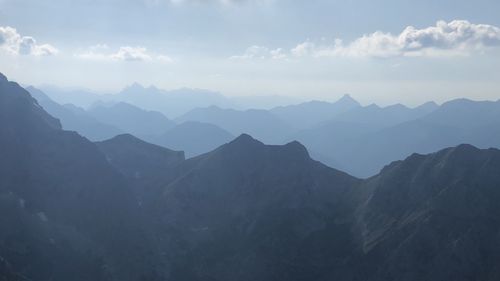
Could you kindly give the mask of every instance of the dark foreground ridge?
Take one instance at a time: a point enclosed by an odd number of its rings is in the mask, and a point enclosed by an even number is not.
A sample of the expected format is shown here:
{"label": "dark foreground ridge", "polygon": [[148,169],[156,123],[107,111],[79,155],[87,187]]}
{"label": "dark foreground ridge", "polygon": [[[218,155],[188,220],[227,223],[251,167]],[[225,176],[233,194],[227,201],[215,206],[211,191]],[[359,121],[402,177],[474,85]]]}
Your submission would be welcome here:
{"label": "dark foreground ridge", "polygon": [[210,152],[185,161],[183,153],[162,148],[142,141],[131,135],[121,135],[106,141],[93,143],[75,133],[62,130],[58,120],[48,115],[24,89],[0,76],[0,142],[2,154],[0,164],[0,280],[110,280],[176,280],[222,281],[243,280],[338,280],[342,281],[431,280],[500,280],[500,151],[495,149],[481,150],[469,145],[462,145],[426,155],[415,154],[385,167],[381,173],[367,180],[361,180],[312,160],[304,146],[295,141],[283,146],[266,145],[245,134]]}

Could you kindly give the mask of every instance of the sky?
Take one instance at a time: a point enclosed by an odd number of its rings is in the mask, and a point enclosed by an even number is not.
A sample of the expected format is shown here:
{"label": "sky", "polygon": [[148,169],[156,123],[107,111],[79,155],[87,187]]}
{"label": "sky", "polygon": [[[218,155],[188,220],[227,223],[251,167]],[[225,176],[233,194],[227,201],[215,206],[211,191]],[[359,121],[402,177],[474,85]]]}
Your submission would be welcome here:
{"label": "sky", "polygon": [[0,0],[0,71],[10,78],[24,84],[87,88],[99,92],[114,92],[134,82],[169,89],[184,87],[209,89],[230,96],[249,96],[278,95],[310,99],[335,100],[346,93],[365,103],[416,105],[431,100],[439,102],[462,97],[478,100],[499,100],[500,94],[500,0],[460,0],[356,0],[346,1],[328,0],[93,0]]}

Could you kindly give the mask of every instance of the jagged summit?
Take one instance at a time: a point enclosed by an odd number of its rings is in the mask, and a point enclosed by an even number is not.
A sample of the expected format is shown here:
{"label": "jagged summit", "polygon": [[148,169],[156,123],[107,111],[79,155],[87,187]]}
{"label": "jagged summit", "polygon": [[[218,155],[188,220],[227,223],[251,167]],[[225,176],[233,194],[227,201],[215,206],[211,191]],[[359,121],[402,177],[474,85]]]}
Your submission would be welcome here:
{"label": "jagged summit", "polygon": [[247,133],[242,134],[226,145],[226,147],[235,147],[243,149],[261,148],[264,149],[275,150],[286,151],[290,153],[295,153],[308,156],[309,155],[307,151],[306,147],[297,141],[292,141],[284,145],[267,145],[254,138]]}
{"label": "jagged summit", "polygon": [[275,163],[275,165],[282,165],[286,166],[292,163],[300,163],[304,164],[312,160],[310,157],[306,147],[297,141],[293,141],[283,145],[267,145],[247,134],[242,134],[230,142],[220,147],[207,155],[221,157],[229,161],[233,161],[227,159],[235,159],[234,161],[247,163],[263,162]]}

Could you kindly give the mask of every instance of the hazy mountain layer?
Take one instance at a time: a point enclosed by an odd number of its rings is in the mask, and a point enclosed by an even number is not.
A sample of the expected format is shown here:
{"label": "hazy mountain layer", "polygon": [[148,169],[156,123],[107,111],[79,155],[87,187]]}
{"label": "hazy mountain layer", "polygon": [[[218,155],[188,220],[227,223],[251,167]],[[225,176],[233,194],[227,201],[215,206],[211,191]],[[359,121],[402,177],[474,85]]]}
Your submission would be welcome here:
{"label": "hazy mountain layer", "polygon": [[100,122],[114,126],[118,128],[122,131],[136,136],[151,135],[160,135],[164,133],[169,129],[175,126],[175,123],[170,120],[161,113],[154,111],[148,111],[126,103],[121,102],[116,104],[94,106],[87,110],[88,114]]}
{"label": "hazy mountain layer", "polygon": [[64,130],[75,131],[91,140],[104,140],[116,136],[122,132],[120,129],[112,125],[101,122],[92,117],[84,110],[75,106],[69,105],[61,105],[55,102],[41,91],[33,87],[26,88],[29,92],[45,110],[53,116],[59,119]]}
{"label": "hazy mountain layer", "polygon": [[203,154],[213,150],[218,147],[232,140],[235,137],[228,132],[212,124],[197,122],[185,122],[178,125],[161,135],[144,137],[145,139],[151,142],[164,147],[184,151],[187,158],[189,158]]}
{"label": "hazy mountain layer", "polygon": [[218,126],[234,135],[237,135],[245,133],[249,134],[266,143],[279,143],[283,142],[284,138],[292,133],[293,129],[287,123],[268,111],[264,110],[248,110],[242,111],[230,109],[224,109],[214,106],[206,108],[201,108],[195,109],[176,119],[176,121],[181,122],[192,121],[210,123]]}

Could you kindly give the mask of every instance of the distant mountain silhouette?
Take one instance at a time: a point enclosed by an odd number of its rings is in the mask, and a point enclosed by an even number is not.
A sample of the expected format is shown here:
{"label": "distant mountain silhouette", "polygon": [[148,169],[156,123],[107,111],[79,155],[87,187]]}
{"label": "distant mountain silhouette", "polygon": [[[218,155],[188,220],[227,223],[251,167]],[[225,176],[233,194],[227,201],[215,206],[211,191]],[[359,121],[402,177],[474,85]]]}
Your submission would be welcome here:
{"label": "distant mountain silhouette", "polygon": [[121,131],[138,136],[159,135],[164,133],[168,130],[175,126],[175,123],[170,120],[161,113],[154,111],[148,111],[126,103],[121,102],[109,105],[101,105],[93,106],[87,110],[89,115],[103,123],[111,125],[120,129]]}
{"label": "distant mountain silhouette", "polygon": [[323,156],[331,157],[331,164],[357,176],[366,177],[376,174],[387,163],[404,158],[415,152],[422,153],[427,153],[463,143],[469,143],[482,148],[500,147],[499,135],[500,137],[500,102],[477,102],[466,100],[457,100],[446,103],[420,118],[377,129],[372,124],[332,123],[316,129],[303,132],[296,137],[312,150]]}
{"label": "distant mountain silhouette", "polygon": [[457,128],[469,130],[476,127],[484,126],[484,124],[500,123],[500,101],[493,102],[491,101],[475,101],[464,99],[457,99],[445,103],[437,110],[426,116],[423,120],[429,121],[434,123]]}
{"label": "distant mountain silhouette", "polygon": [[154,86],[144,87],[138,83],[134,83],[117,93],[109,94],[96,94],[88,90],[67,90],[51,86],[42,86],[41,89],[50,97],[58,103],[63,104],[70,103],[81,107],[88,108],[99,101],[116,103],[121,102],[128,103],[147,110],[156,111],[160,112],[170,118],[175,118],[197,107],[205,107],[215,105],[224,107],[233,106],[237,106],[233,101],[218,93],[206,90],[184,88],[172,90],[163,90]]}
{"label": "distant mountain silhouette", "polygon": [[233,96],[227,97],[233,104],[232,108],[241,110],[254,109],[261,109],[268,110],[272,109],[276,107],[280,107],[297,104],[303,102],[305,99],[295,97],[275,95],[249,95],[247,96]]}
{"label": "distant mountain silhouette", "polygon": [[113,125],[100,122],[91,116],[84,110],[72,105],[61,105],[55,102],[51,99],[43,92],[33,87],[27,87],[26,89],[48,113],[59,119],[64,130],[75,131],[91,140],[97,141],[107,139],[122,133],[122,131]]}
{"label": "distant mountain silhouette", "polygon": [[119,93],[109,97],[111,100],[129,103],[148,110],[152,110],[161,112],[171,118],[177,117],[197,107],[204,107],[213,105],[224,106],[228,106],[232,104],[227,98],[217,93],[205,90],[183,88],[169,91],[159,89],[153,86],[146,88],[139,84],[135,83],[119,92]]}
{"label": "distant mountain silhouette", "polygon": [[222,145],[232,140],[235,137],[228,132],[214,125],[200,122],[185,122],[178,125],[161,135],[150,137],[145,139],[151,142],[164,147],[184,151],[188,158],[209,152]]}
{"label": "distant mountain silhouette", "polygon": [[318,101],[313,101],[294,105],[278,107],[271,109],[270,112],[276,115],[280,118],[285,121],[291,126],[297,129],[305,129],[313,127],[323,122],[328,121],[341,114],[361,106],[358,102],[348,95],[346,95],[334,103]]}
{"label": "distant mountain silhouette", "polygon": [[364,107],[357,107],[344,113],[340,114],[328,122],[347,122],[357,124],[368,125],[372,128],[377,129],[383,128],[399,124],[408,121],[414,120],[424,116],[436,110],[438,107],[435,103],[430,102],[414,108],[409,108],[400,104],[384,107],[380,107],[374,104]]}
{"label": "distant mountain silhouette", "polygon": [[[424,123],[415,121],[428,115],[438,110],[438,106],[431,102],[415,108],[409,108],[402,105],[383,107],[372,105],[365,107],[358,107],[341,114],[319,126],[299,132],[291,137],[300,141],[315,153],[315,157],[334,167],[337,167],[357,176],[364,177],[375,175],[387,162],[403,159],[414,152],[430,152],[461,143],[455,136],[456,132],[448,132],[454,130],[437,124],[429,124],[428,129]],[[442,134],[438,133],[443,129]]]}
{"label": "distant mountain silhouette", "polygon": [[176,119],[177,122],[181,122],[192,121],[210,123],[218,126],[234,135],[239,135],[245,133],[249,134],[266,143],[281,143],[285,137],[291,134],[293,130],[287,123],[268,111],[264,110],[248,110],[242,111],[231,109],[224,109],[214,106],[204,108],[198,108],[191,111]]}
{"label": "distant mountain silhouette", "polygon": [[45,85],[37,87],[37,88],[44,92],[48,96],[54,101],[59,104],[73,104],[79,107],[87,108],[97,101],[104,99],[106,95],[100,94],[95,93],[90,90],[86,89],[65,89],[50,85]]}

